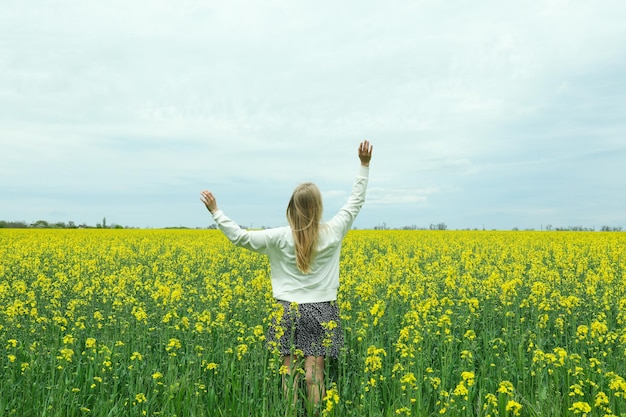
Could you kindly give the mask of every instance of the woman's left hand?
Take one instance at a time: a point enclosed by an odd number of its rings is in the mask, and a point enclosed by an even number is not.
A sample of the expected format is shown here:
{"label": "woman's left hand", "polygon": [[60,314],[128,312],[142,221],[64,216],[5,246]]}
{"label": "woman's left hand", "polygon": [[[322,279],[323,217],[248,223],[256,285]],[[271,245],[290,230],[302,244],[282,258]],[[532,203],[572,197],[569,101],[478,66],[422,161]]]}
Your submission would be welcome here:
{"label": "woman's left hand", "polygon": [[218,209],[216,200],[212,193],[206,190],[205,190],[201,192],[201,200],[204,204],[208,210],[209,212],[214,213]]}

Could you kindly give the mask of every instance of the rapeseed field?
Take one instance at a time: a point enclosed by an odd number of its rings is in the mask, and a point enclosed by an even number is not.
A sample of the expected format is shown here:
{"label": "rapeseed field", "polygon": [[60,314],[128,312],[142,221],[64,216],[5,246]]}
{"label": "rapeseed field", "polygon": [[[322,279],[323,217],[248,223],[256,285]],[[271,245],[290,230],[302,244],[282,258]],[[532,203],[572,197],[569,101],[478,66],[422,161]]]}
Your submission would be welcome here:
{"label": "rapeseed field", "polygon": [[[590,232],[351,231],[344,242],[339,300],[346,343],[338,361],[329,363],[322,416],[626,416],[626,234]],[[0,230],[0,416],[282,416],[289,412],[281,391],[281,359],[266,346],[265,331],[275,309],[266,258],[232,246],[217,230],[91,230]]]}

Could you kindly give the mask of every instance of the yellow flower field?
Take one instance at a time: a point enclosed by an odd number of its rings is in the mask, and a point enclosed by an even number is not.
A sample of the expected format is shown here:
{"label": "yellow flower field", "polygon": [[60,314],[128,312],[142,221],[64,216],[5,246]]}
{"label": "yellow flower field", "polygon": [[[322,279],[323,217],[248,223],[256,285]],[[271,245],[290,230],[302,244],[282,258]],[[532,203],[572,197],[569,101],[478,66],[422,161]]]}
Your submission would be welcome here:
{"label": "yellow flower field", "polygon": [[[626,416],[626,234],[590,232],[351,231],[344,242],[339,300],[346,343],[339,360],[329,365],[322,416]],[[215,230],[0,230],[0,416],[280,416],[288,412],[281,390],[281,359],[266,347],[265,333],[275,307],[271,295],[268,264],[264,257],[234,247]]]}

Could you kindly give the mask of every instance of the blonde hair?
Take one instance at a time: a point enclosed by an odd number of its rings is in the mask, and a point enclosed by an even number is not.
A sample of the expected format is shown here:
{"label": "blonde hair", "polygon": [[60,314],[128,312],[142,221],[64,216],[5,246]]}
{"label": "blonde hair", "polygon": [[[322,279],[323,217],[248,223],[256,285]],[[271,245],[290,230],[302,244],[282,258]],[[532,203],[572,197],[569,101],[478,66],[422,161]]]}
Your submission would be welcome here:
{"label": "blonde hair", "polygon": [[289,223],[292,229],[295,244],[296,260],[296,264],[299,270],[305,273],[311,272],[311,266],[317,244],[323,207],[321,193],[315,184],[311,183],[302,183],[294,191],[287,207],[286,214]]}

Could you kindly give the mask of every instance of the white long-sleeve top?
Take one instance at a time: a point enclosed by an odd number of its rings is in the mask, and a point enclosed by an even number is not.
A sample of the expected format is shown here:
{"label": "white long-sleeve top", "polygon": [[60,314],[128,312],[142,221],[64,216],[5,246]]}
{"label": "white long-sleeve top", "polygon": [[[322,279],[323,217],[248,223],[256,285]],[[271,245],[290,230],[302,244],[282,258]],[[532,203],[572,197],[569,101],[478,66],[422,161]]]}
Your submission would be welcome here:
{"label": "white long-sleeve top", "polygon": [[364,203],[370,168],[361,166],[348,201],[331,220],[321,225],[315,254],[312,261],[310,273],[306,274],[297,269],[294,240],[291,227],[287,226],[257,231],[250,231],[240,228],[238,224],[229,218],[219,209],[213,212],[213,218],[219,228],[233,244],[269,256],[273,294],[276,299],[301,304],[336,300],[339,283],[339,265],[342,240],[350,229]]}

